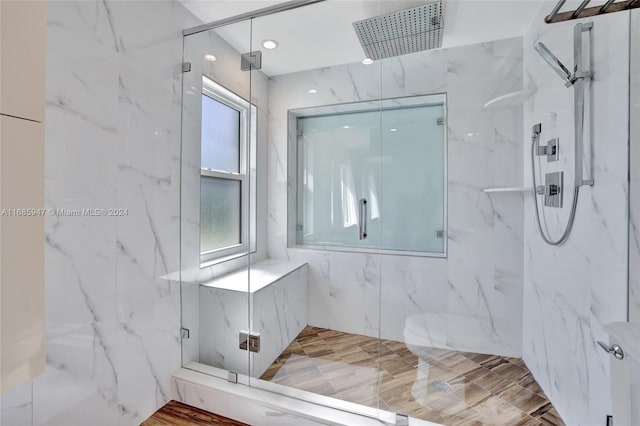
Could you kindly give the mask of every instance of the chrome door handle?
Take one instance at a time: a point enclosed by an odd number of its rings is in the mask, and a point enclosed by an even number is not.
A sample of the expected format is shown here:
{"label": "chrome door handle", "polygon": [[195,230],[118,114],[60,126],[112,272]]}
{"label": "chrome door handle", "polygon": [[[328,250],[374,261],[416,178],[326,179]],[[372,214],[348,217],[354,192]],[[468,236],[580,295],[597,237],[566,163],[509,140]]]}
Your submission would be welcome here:
{"label": "chrome door handle", "polygon": [[621,360],[624,358],[624,353],[622,349],[619,345],[615,344],[610,345],[610,346],[600,341],[597,341],[597,344],[604,350],[608,353],[613,355],[616,359]]}
{"label": "chrome door handle", "polygon": [[367,238],[367,199],[362,197],[359,201],[359,240],[363,240]]}

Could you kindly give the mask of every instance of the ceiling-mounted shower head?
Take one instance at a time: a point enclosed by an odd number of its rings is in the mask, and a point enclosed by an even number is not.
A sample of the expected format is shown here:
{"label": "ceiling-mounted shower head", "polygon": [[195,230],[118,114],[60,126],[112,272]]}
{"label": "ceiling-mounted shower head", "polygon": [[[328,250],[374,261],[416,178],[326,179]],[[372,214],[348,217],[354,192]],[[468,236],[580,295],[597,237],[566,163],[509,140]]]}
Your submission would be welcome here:
{"label": "ceiling-mounted shower head", "polygon": [[569,71],[564,65],[542,42],[538,42],[535,46],[535,49],[542,57],[553,69],[565,82],[565,85],[568,87],[572,86],[575,82],[574,74]]}
{"label": "ceiling-mounted shower head", "polygon": [[444,25],[443,14],[443,0],[436,0],[420,6],[363,20],[353,23],[354,28],[363,47],[366,57],[374,60],[397,56],[429,49],[442,47],[442,34]]}

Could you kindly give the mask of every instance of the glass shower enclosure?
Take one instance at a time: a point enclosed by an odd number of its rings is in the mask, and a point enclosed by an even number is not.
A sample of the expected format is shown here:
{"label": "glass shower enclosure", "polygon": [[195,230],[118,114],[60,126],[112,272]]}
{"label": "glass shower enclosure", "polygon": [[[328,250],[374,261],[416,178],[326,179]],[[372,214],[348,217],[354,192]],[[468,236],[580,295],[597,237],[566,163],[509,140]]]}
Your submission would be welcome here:
{"label": "glass shower enclosure", "polygon": [[[355,33],[347,48],[336,41],[328,43],[320,36],[333,25],[352,26],[350,19],[383,15],[389,6],[379,1],[328,1],[193,32],[184,37],[181,226],[181,262],[183,367],[268,390],[379,417],[381,413],[409,411],[389,393],[398,377],[414,377],[420,360],[403,342],[408,317],[422,309],[397,310],[397,290],[385,281],[403,264],[419,264],[421,259],[445,259],[447,255],[447,94],[436,88],[386,88],[387,82],[394,79],[395,58],[361,62],[365,57]],[[313,34],[299,43],[290,34]]]}

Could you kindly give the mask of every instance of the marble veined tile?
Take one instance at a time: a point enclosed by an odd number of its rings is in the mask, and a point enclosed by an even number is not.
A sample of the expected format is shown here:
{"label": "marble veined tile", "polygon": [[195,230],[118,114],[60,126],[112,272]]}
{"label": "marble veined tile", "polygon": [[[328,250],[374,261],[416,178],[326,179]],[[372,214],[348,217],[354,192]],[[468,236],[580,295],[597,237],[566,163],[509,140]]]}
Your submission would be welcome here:
{"label": "marble veined tile", "polygon": [[[628,14],[620,13],[590,19],[594,24],[591,32],[593,75],[587,112],[585,177],[594,177],[595,187],[581,187],[572,235],[562,247],[550,247],[542,241],[535,223],[532,200],[526,198],[524,209],[525,264],[524,269],[523,356],[532,373],[567,424],[588,424],[612,412],[608,382],[609,368],[607,357],[597,345],[596,340],[606,340],[603,324],[626,318],[627,290],[627,202],[629,189],[626,181],[628,128],[626,121],[628,82]],[[524,124],[524,141],[530,138],[530,126],[537,122],[542,122],[542,140],[560,137],[561,159],[558,163],[542,164],[541,172],[561,170],[565,172],[565,182],[571,184],[574,173],[573,157],[574,153],[573,89],[565,89],[561,81],[533,49],[534,42],[542,41],[565,63],[572,63],[574,21],[551,25],[543,24],[546,9],[542,7],[524,37],[525,86],[538,89],[525,105]],[[572,194],[565,194],[565,206],[560,210],[543,209],[544,223],[549,233],[557,239],[567,222]],[[531,182],[528,149],[525,145],[525,182]]]}
{"label": "marble veined tile", "polygon": [[[472,341],[482,343],[482,349],[506,355],[519,355],[521,348],[520,320],[522,285],[522,243],[523,239],[522,198],[516,195],[508,201],[492,199],[481,189],[497,185],[516,186],[522,181],[523,168],[521,107],[506,111],[485,111],[482,106],[490,99],[520,89],[523,83],[522,62],[522,39],[517,38],[456,48],[435,50],[382,60],[380,67],[364,67],[358,63],[276,76],[269,81],[268,194],[268,255],[275,259],[308,261],[309,267],[309,324],[377,337],[379,326],[383,337],[402,341],[406,324],[414,315],[433,314],[434,319],[451,313],[477,319],[477,324],[486,324],[481,339],[460,324],[441,328],[443,346],[455,349],[455,344]],[[326,251],[288,247],[287,234],[287,216],[294,214],[287,206],[287,191],[292,189],[288,168],[296,163],[287,156],[292,143],[287,140],[287,113],[289,109],[376,99],[446,92],[448,121],[448,258],[434,258]],[[306,91],[312,86],[319,91],[313,96]]]}

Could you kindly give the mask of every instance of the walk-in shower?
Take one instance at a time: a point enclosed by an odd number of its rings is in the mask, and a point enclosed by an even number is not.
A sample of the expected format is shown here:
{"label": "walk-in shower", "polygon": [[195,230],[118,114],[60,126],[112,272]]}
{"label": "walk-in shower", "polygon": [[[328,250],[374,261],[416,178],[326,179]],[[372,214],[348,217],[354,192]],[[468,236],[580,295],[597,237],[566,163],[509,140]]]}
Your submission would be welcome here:
{"label": "walk-in shower", "polygon": [[535,49],[540,55],[563,80],[566,87],[574,89],[574,171],[573,194],[570,211],[567,223],[560,237],[556,239],[546,234],[541,223],[537,197],[542,194],[544,206],[562,208],[564,195],[567,190],[564,181],[564,172],[560,171],[545,174],[545,185],[536,186],[536,172],[535,157],[546,158],[547,161],[557,161],[560,153],[559,138],[553,138],[548,141],[546,146],[540,146],[540,140],[543,129],[540,123],[536,124],[532,127],[531,142],[531,168],[533,187],[535,215],[538,231],[545,242],[551,245],[560,245],[566,242],[570,235],[575,219],[580,187],[586,185],[593,186],[594,180],[583,178],[585,142],[585,99],[588,94],[589,82],[592,77],[590,63],[591,57],[590,53],[591,45],[590,35],[594,24],[589,22],[575,24],[573,35],[574,65],[573,72],[569,70],[549,49],[543,42],[536,43]]}
{"label": "walk-in shower", "polygon": [[[188,30],[184,41],[182,147],[182,249],[183,366],[262,389],[344,407],[376,417],[391,411],[441,423],[463,423],[472,419],[476,404],[501,404],[498,394],[516,382],[505,380],[492,389],[481,389],[484,373],[494,375],[506,368],[529,381],[534,381],[521,360],[523,204],[521,198],[486,194],[484,188],[522,186],[522,103],[513,103],[497,108],[483,108],[489,101],[523,89],[523,46],[521,37],[443,48],[444,2],[328,1],[298,7]],[[512,404],[505,408],[515,417],[529,415]]]}

